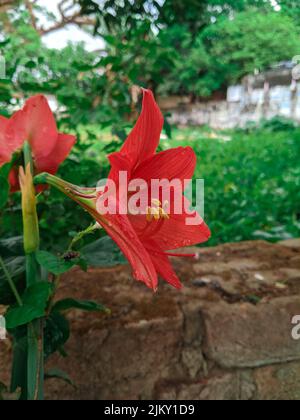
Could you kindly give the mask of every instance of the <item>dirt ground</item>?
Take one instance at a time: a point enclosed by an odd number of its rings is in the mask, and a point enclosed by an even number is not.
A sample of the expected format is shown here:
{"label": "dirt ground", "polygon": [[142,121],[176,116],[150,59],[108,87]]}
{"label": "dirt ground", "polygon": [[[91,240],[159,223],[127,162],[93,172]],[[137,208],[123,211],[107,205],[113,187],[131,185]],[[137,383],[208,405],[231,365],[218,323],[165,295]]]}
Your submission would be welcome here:
{"label": "dirt ground", "polygon": [[[56,356],[49,365],[65,369],[77,385],[75,389],[56,380],[48,381],[46,398],[63,399],[133,399],[164,398],[177,399],[190,397],[197,399],[253,399],[281,398],[276,393],[282,384],[272,388],[273,373],[264,371],[278,365],[284,368],[292,362],[300,362],[300,343],[292,342],[290,336],[290,323],[292,315],[300,313],[300,239],[277,244],[260,241],[228,244],[213,248],[194,249],[200,254],[198,259],[174,259],[174,266],[185,286],[182,291],[178,292],[162,281],[156,294],[132,279],[129,267],[125,266],[108,269],[90,269],[87,274],[77,269],[64,276],[58,298],[69,297],[92,300],[102,303],[111,310],[111,314],[87,314],[77,310],[70,312],[68,316],[72,324],[72,337],[67,349],[70,356],[66,359]],[[0,342],[0,379],[8,381],[11,342]],[[296,399],[298,388],[300,394],[300,375],[293,381],[287,399]],[[272,379],[266,380],[268,373]]]}

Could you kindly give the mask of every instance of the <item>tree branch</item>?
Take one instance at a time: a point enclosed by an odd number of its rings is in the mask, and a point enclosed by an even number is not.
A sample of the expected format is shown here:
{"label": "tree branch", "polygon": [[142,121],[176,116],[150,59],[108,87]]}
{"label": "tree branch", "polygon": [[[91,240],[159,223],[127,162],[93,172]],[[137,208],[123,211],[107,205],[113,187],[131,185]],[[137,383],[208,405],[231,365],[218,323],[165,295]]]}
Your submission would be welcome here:
{"label": "tree branch", "polygon": [[0,0],[0,12],[3,7],[3,9],[9,7],[10,7],[16,4],[18,2],[15,0]]}
{"label": "tree branch", "polygon": [[72,24],[76,25],[80,27],[87,26],[95,26],[96,20],[89,17],[82,16],[80,10],[76,11],[69,15],[67,13],[71,11],[74,7],[74,2],[70,2],[67,0],[61,0],[58,5],[58,8],[60,16],[60,20],[52,26],[48,28],[40,28],[39,32],[41,35],[45,35],[63,28],[68,25]]}
{"label": "tree branch", "polygon": [[[65,27],[71,24],[73,24],[79,27],[90,26],[95,26],[97,20],[87,16],[82,16],[80,10],[71,10],[76,8],[76,2],[73,0],[61,0],[58,5],[59,16],[58,21],[48,28],[43,27],[38,25],[38,20],[35,13],[35,7],[34,7],[38,0],[24,0],[24,4],[29,14],[32,27],[42,36],[64,28]],[[0,0],[0,13],[2,9],[5,11],[13,7],[20,2],[17,0]]]}
{"label": "tree branch", "polygon": [[25,0],[24,2],[26,7],[28,11],[30,16],[31,22],[32,25],[35,30],[38,30],[37,25],[36,17],[35,16],[33,7],[34,3],[34,0],[32,3],[30,0]]}
{"label": "tree branch", "polygon": [[79,27],[90,26],[94,26],[96,22],[94,19],[81,17],[79,16],[72,16],[60,21],[48,28],[41,28],[40,27],[39,32],[41,35],[45,35],[64,28],[65,27],[71,24],[77,25]]}

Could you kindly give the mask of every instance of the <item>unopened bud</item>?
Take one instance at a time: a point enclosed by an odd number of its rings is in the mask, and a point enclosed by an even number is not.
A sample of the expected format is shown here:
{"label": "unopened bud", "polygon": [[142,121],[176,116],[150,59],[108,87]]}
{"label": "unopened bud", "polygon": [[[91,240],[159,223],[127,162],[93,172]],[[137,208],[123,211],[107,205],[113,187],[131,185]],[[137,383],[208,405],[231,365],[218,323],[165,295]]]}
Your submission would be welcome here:
{"label": "unopened bud", "polygon": [[39,234],[38,219],[36,209],[36,201],[35,192],[31,170],[29,163],[26,167],[25,172],[22,166],[19,170],[19,180],[21,188],[22,196],[23,230],[24,228],[24,248],[26,255],[34,252],[38,249],[39,245]]}

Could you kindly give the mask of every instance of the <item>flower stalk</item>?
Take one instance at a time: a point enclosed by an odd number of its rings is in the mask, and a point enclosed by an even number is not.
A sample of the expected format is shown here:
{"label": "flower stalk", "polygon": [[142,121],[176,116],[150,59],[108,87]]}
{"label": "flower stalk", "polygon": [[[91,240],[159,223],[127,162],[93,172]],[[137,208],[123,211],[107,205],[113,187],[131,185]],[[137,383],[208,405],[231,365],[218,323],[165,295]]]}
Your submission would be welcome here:
{"label": "flower stalk", "polygon": [[24,171],[23,167],[20,167],[19,174],[19,179],[21,188],[22,196],[22,211],[23,219],[24,241],[24,250],[26,255],[32,254],[38,250],[39,246],[39,232],[38,219],[36,209],[36,200],[34,187],[33,182],[32,171],[30,163],[28,163]]}
{"label": "flower stalk", "polygon": [[[35,253],[39,247],[39,230],[35,192],[33,181],[33,163],[31,149],[29,143],[25,141],[23,149],[25,169],[20,166],[19,179],[22,195],[22,207],[24,239],[24,249],[26,257],[26,284],[28,288],[40,281],[37,262],[36,263]],[[43,361],[43,320],[37,320],[28,325],[27,332],[27,400],[38,400],[43,399],[43,384],[44,380]]]}

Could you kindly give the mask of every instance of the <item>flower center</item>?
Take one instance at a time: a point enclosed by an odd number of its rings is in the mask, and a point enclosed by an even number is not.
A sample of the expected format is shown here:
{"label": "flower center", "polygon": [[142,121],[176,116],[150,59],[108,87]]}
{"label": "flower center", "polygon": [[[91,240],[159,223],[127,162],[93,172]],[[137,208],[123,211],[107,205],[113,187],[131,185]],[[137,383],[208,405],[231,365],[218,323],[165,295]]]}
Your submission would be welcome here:
{"label": "flower center", "polygon": [[167,209],[169,204],[166,200],[162,206],[162,203],[157,199],[152,199],[151,204],[151,206],[148,206],[146,210],[146,218],[147,222],[152,222],[153,219],[157,221],[158,221],[162,219],[169,219],[169,214],[167,213]]}
{"label": "flower center", "polygon": [[151,207],[147,207],[146,212],[146,223],[145,227],[138,232],[140,236],[147,237],[148,239],[154,236],[162,228],[164,224],[170,217],[168,213],[169,204],[166,200],[162,206],[160,201],[154,198],[151,202]]}

